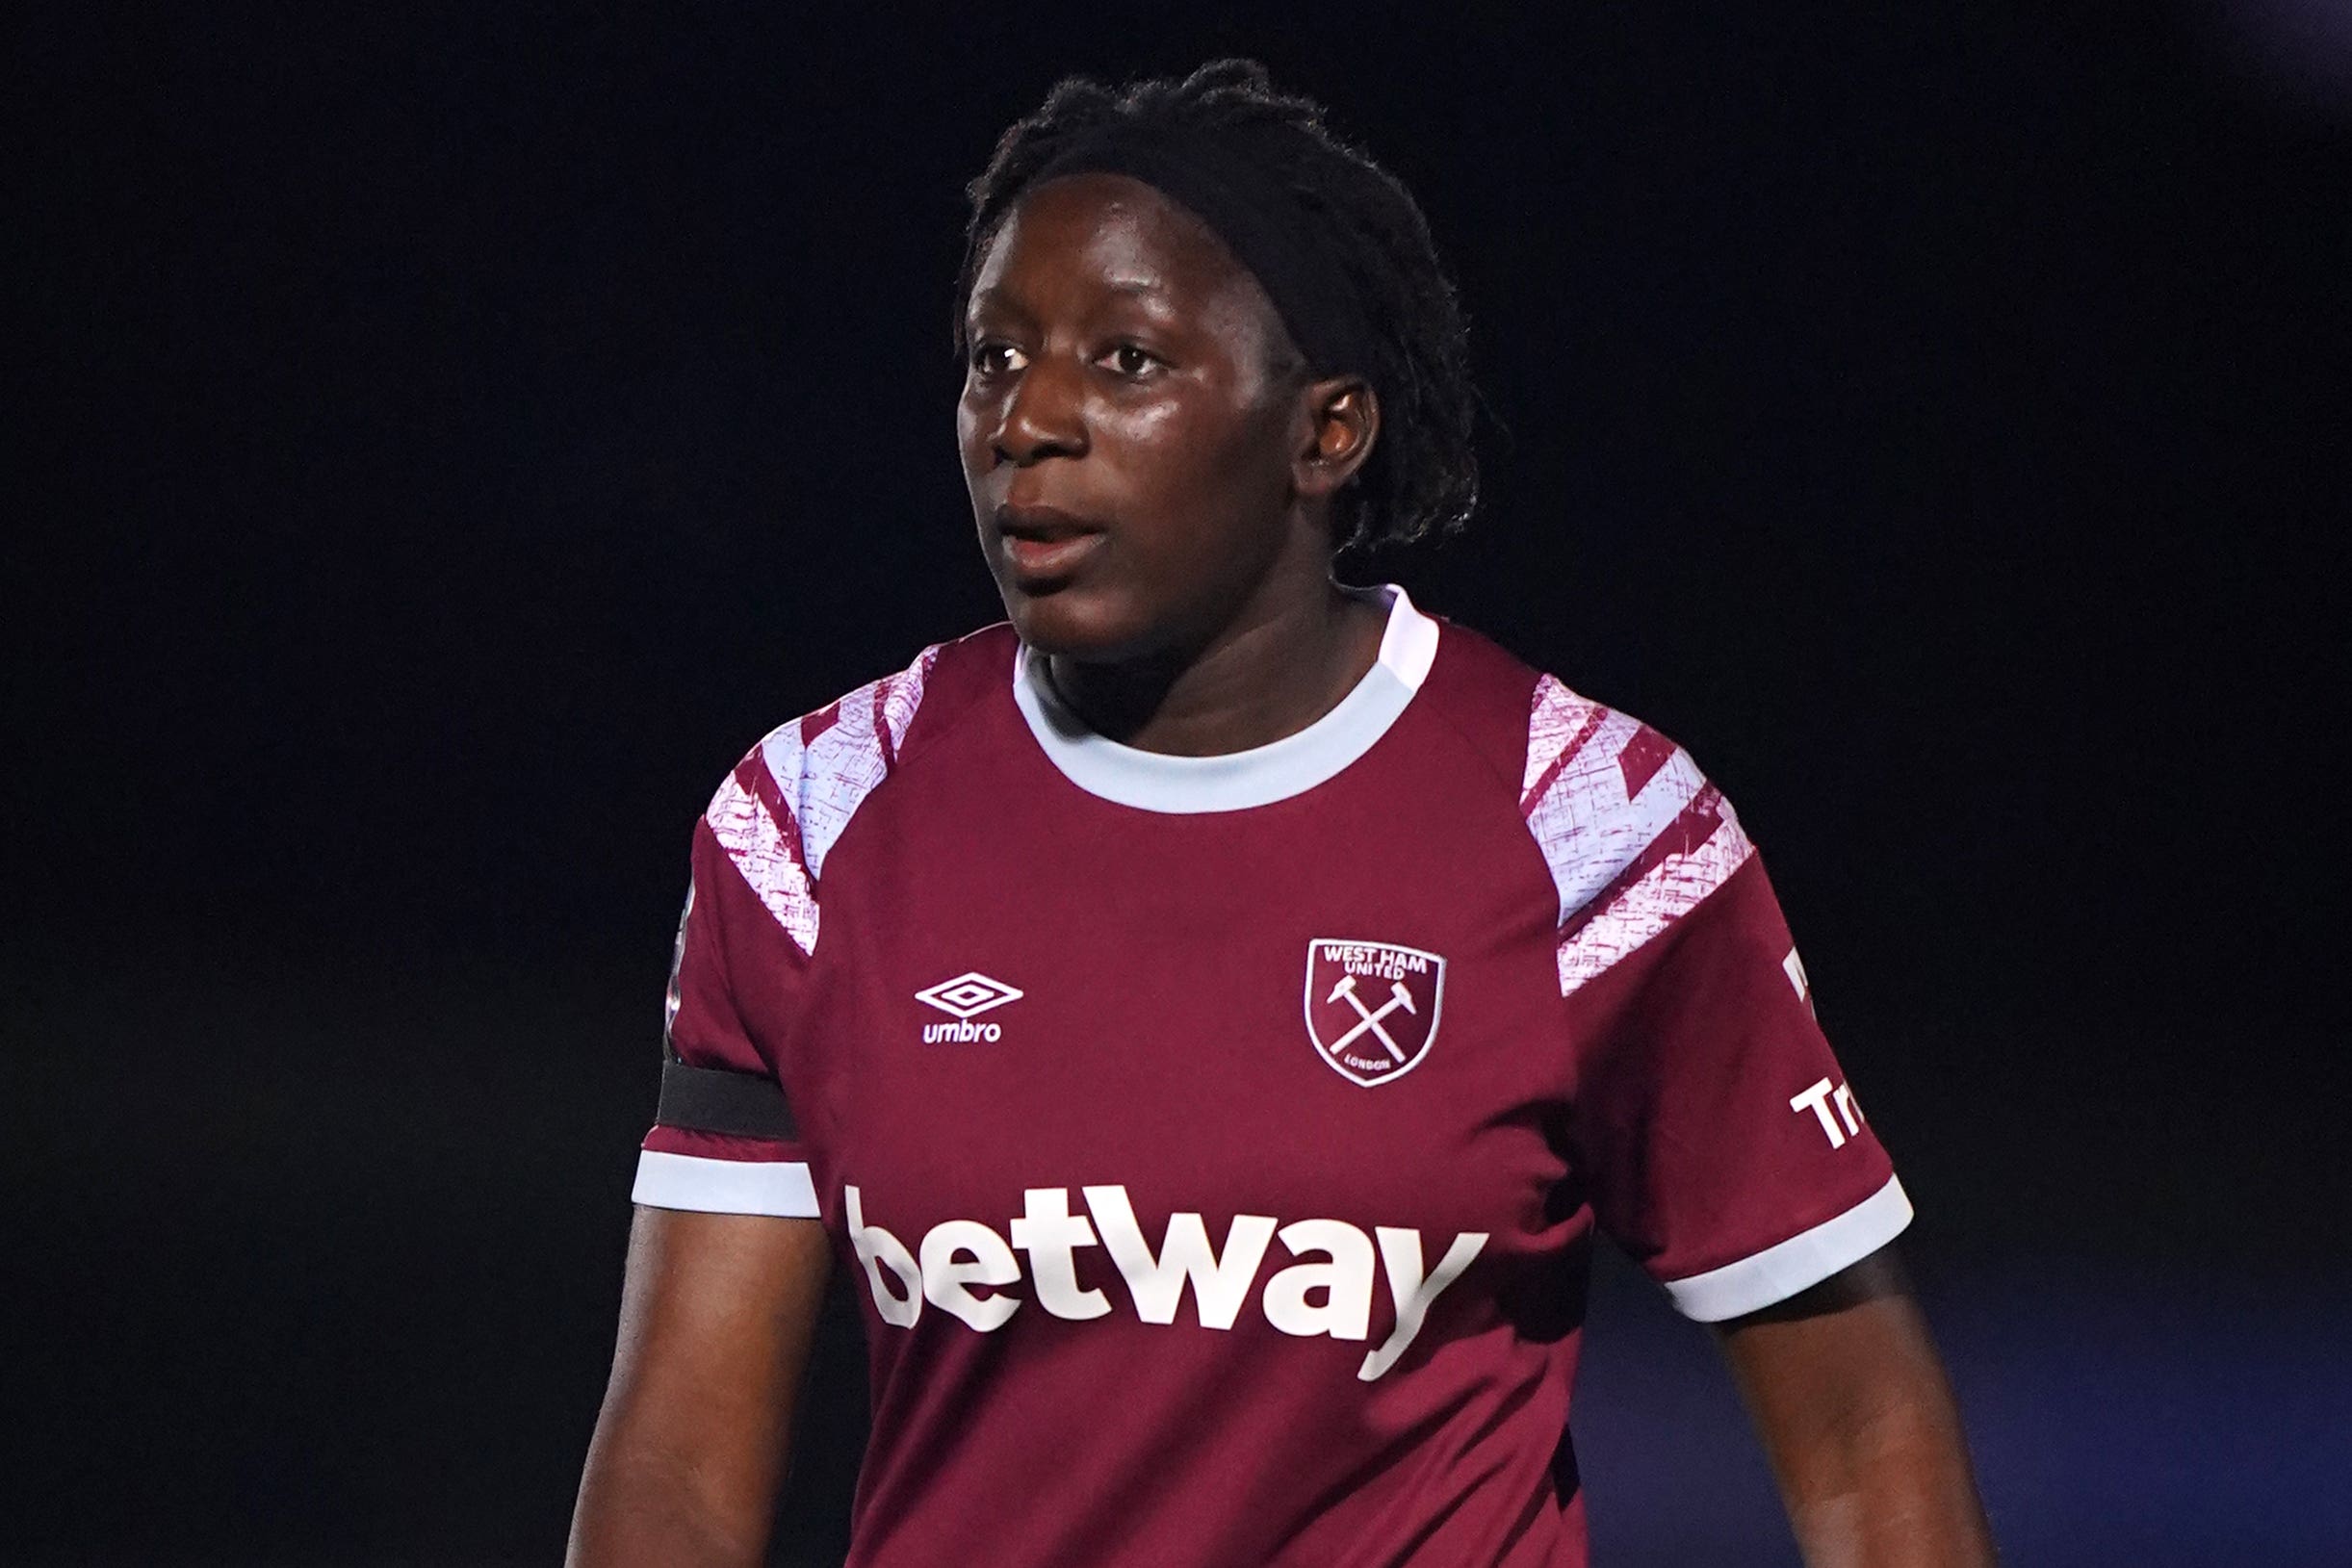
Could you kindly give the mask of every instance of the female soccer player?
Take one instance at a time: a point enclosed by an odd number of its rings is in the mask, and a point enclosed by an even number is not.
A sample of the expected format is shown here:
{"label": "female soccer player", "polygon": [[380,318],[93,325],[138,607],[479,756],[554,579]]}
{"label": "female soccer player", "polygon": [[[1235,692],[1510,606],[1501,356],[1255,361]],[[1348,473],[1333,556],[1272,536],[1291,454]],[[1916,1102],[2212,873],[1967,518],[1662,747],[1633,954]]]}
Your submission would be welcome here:
{"label": "female soccer player", "polygon": [[957,321],[968,372],[956,422],[980,543],[1010,617],[771,733],[722,785],[696,832],[658,1121],[642,1152],[617,1355],[573,1527],[579,1564],[761,1561],[814,1321],[838,1253],[866,1318],[873,1403],[849,1559],[857,1565],[1582,1565],[1584,1511],[1564,1436],[1591,1238],[1604,1229],[1722,1340],[1812,1564],[1980,1564],[1992,1556],[1951,1395],[1889,1247],[1911,1208],[1811,1014],[1802,965],[1734,811],[1675,745],[1386,589],[1336,585],[1334,549],[1459,526],[1476,494],[1462,326],[1419,211],[1402,187],[1247,63],[1113,91],[1072,80],[1008,132],[976,183]]}

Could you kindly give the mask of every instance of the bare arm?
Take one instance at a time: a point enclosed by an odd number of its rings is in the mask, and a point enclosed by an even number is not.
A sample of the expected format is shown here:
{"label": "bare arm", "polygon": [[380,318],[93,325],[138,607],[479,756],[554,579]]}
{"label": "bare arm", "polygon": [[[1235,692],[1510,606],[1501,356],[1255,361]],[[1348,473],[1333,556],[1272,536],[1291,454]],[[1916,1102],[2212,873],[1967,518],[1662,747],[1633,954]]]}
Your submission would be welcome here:
{"label": "bare arm", "polygon": [[1991,1535],[1975,1485],[1957,1408],[1927,1327],[1893,1248],[1888,1247],[1780,1305],[1721,1325],[1720,1342],[1768,1453],[1806,1563],[1812,1568],[1978,1568],[1996,1561]]}
{"label": "bare arm", "polygon": [[792,1412],[832,1259],[822,1224],[814,1220],[694,1213],[638,1207],[633,1225],[614,1363],[579,1493],[566,1562],[579,1568],[660,1564],[665,1568],[746,1568],[762,1562],[776,1496],[788,1464]]}

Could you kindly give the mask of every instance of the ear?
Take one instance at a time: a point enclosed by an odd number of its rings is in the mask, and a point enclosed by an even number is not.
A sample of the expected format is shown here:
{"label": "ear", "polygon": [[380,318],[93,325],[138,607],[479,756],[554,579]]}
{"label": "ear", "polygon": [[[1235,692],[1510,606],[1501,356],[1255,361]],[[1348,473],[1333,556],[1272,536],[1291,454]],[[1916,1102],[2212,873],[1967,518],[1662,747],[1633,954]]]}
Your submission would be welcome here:
{"label": "ear", "polygon": [[1329,499],[1358,472],[1371,453],[1379,433],[1380,416],[1377,398],[1369,383],[1357,376],[1343,376],[1311,382],[1301,394],[1307,427],[1293,461],[1293,486],[1298,495],[1311,499]]}

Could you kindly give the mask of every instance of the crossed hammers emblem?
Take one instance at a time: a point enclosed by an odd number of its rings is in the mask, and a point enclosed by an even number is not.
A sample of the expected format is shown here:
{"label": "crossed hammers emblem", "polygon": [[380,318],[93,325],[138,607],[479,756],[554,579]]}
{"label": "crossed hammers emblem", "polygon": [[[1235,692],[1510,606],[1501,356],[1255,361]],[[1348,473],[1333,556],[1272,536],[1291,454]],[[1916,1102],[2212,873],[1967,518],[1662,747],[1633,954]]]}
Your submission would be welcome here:
{"label": "crossed hammers emblem", "polygon": [[1335,1056],[1354,1041],[1367,1032],[1375,1036],[1393,1060],[1401,1066],[1407,1062],[1408,1054],[1381,1025],[1382,1019],[1400,1008],[1409,1014],[1417,1013],[1409,991],[1402,981],[1391,982],[1392,998],[1376,1009],[1367,1008],[1357,992],[1357,977],[1348,974],[1339,980],[1327,999],[1327,1004],[1345,998],[1358,1015],[1359,1021],[1327,1047]]}

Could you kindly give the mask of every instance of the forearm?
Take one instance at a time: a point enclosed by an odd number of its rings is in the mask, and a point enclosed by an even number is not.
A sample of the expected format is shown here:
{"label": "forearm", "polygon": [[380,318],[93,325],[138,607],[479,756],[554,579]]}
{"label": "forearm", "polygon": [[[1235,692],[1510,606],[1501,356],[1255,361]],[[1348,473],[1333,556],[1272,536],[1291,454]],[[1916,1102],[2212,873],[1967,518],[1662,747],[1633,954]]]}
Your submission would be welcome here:
{"label": "forearm", "polygon": [[1976,1490],[1956,1414],[1939,1377],[1936,1388],[1908,1390],[1890,1399],[1883,1407],[1791,1455],[1774,1451],[1774,1463],[1788,1513],[1808,1568],[1974,1568],[1995,1561],[1991,1538]]}
{"label": "forearm", "polygon": [[1991,1535],[1976,1488],[1957,1405],[1925,1321],[1892,1249],[1885,1249],[1788,1302],[1725,1326],[1723,1342],[1733,1372],[1767,1452],[1808,1568],[1983,1568],[1996,1560]]}
{"label": "forearm", "polygon": [[746,1506],[686,1457],[600,1427],[583,1472],[566,1559],[568,1568],[637,1568],[641,1565],[683,1568],[756,1568],[763,1561],[772,1517],[769,1508]]}
{"label": "forearm", "polygon": [[762,1563],[788,1459],[794,1397],[809,1350],[830,1264],[824,1230],[813,1221],[639,1208],[634,1220],[613,1370],[583,1470],[567,1559],[576,1568],[736,1568]]}

